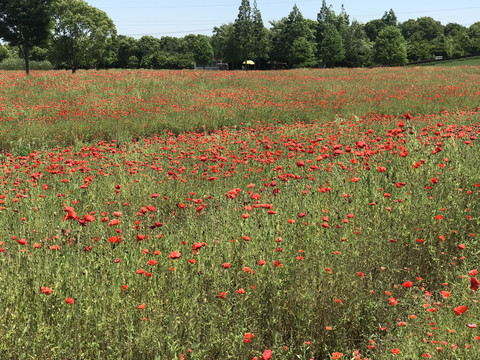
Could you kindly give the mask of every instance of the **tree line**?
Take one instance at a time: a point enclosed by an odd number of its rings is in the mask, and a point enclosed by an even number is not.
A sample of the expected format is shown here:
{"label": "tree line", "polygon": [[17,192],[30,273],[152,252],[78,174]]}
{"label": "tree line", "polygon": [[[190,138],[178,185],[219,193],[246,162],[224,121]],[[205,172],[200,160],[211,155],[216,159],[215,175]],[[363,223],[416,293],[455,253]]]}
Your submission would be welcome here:
{"label": "tree line", "polygon": [[74,72],[81,68],[135,68],[176,69],[193,68],[194,61],[203,66],[209,64],[213,58],[220,59],[229,64],[230,69],[242,68],[246,59],[253,60],[257,69],[308,67],[362,67],[376,65],[403,65],[410,61],[430,59],[439,56],[446,58],[480,53],[480,21],[468,27],[453,23],[444,25],[430,17],[422,17],[399,23],[393,9],[386,11],[382,17],[363,24],[350,18],[343,5],[338,14],[323,0],[315,21],[304,17],[295,4],[288,15],[277,21],[271,21],[269,29],[265,26],[255,0],[251,6],[250,0],[241,0],[238,15],[233,22],[214,27],[212,36],[190,34],[184,37],[163,37],[143,36],[139,39],[117,34],[115,25],[106,13],[81,0],[0,0],[0,37],[6,44],[0,46],[0,61],[9,58],[22,58],[28,75],[30,61],[49,61],[54,68],[70,69]]}

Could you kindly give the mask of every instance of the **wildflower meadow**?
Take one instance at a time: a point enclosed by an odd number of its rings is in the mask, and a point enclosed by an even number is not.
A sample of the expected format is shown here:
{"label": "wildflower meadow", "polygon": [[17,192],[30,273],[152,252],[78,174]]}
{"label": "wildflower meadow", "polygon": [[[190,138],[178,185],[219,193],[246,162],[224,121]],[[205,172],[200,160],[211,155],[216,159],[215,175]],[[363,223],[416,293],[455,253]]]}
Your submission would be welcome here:
{"label": "wildflower meadow", "polygon": [[480,359],[480,308],[479,301],[480,235],[480,68],[476,66],[445,66],[366,69],[327,69],[275,71],[79,71],[73,75],[64,71],[32,71],[31,77],[15,71],[0,71],[0,358],[5,359],[442,359]]}

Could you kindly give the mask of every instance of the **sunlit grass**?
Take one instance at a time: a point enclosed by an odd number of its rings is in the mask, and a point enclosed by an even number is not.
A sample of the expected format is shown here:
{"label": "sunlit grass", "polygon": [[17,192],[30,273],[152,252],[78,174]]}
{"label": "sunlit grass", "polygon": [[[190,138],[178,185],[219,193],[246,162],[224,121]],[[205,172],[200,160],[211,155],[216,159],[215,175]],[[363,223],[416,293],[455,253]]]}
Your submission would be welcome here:
{"label": "sunlit grass", "polygon": [[0,156],[0,294],[1,349],[7,359],[107,358],[144,359],[260,359],[266,350],[272,350],[272,359],[364,359],[422,359],[474,359],[480,356],[478,293],[475,289],[480,221],[478,159],[479,108],[478,69],[467,67],[453,70],[401,69],[215,73],[201,72],[80,72],[77,78],[65,73],[39,73],[28,80],[12,73],[3,73],[6,90],[2,144],[6,150]]}

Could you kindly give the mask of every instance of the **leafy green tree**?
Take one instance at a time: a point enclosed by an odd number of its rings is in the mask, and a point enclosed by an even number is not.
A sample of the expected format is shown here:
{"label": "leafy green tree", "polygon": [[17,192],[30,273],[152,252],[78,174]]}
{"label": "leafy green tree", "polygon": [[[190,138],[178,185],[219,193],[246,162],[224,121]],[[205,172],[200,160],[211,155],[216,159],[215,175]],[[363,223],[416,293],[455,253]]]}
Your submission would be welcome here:
{"label": "leafy green tree", "polygon": [[402,34],[406,40],[410,39],[417,31],[418,24],[417,24],[416,20],[412,19],[410,19],[400,24],[399,27],[401,31]]}
{"label": "leafy green tree", "polygon": [[46,61],[48,58],[49,53],[49,49],[48,47],[44,47],[34,46],[31,51],[30,54],[31,60],[36,61]]}
{"label": "leafy green tree", "polygon": [[445,36],[445,50],[447,57],[451,57],[462,56],[466,55],[469,51],[470,40],[466,32],[464,33],[460,33],[454,36]]}
{"label": "leafy green tree", "polygon": [[365,32],[368,37],[371,41],[375,41],[376,37],[377,37],[381,30],[388,26],[396,26],[398,25],[397,21],[397,17],[392,9],[388,10],[390,11],[385,11],[381,19],[375,19],[370,21],[365,24]]}
{"label": "leafy green tree", "polygon": [[322,0],[322,5],[318,14],[317,15],[317,21],[318,23],[316,35],[316,41],[319,49],[325,35],[326,29],[327,31],[328,26],[333,25],[337,26],[337,18],[333,10],[331,5],[327,6],[326,0]]}
{"label": "leafy green tree", "polygon": [[252,12],[249,0],[242,0],[237,18],[234,23],[235,33],[239,47],[240,55],[242,61],[243,61],[253,56],[253,27]]}
{"label": "leafy green tree", "polygon": [[55,63],[71,68],[74,74],[79,67],[90,67],[112,63],[115,59],[113,44],[116,33],[115,25],[105,12],[89,5],[84,0],[57,0],[54,7],[54,19],[55,23],[54,28],[53,42]]}
{"label": "leafy green tree", "polygon": [[[303,66],[308,63],[316,63],[315,54],[316,50],[314,33],[311,29],[307,20],[303,16],[295,4],[285,21],[282,37],[283,45],[285,48],[283,52],[286,54],[287,61],[292,67]],[[301,46],[305,51],[309,48],[313,51],[309,58],[304,59],[304,55],[309,54],[309,51],[303,52],[303,56],[299,57],[295,53]],[[305,45],[305,40],[310,44],[307,48]],[[293,46],[297,40],[297,46]]]}
{"label": "leafy green tree", "polygon": [[358,22],[354,20],[347,30],[347,34],[345,40],[345,57],[344,62],[346,66],[351,67],[359,67],[368,66],[371,64],[372,56],[373,44],[366,35],[363,25]]}
{"label": "leafy green tree", "polygon": [[52,13],[51,10],[52,0],[0,0],[0,38],[6,41],[12,46],[19,46],[22,50],[23,55],[25,62],[25,70],[27,75],[29,75],[29,68],[30,52],[34,46],[43,45],[50,35],[52,22],[51,17]]}
{"label": "leafy green tree", "polygon": [[466,33],[468,29],[464,26],[457,23],[448,23],[444,28],[444,35],[448,37],[452,37],[460,35]]}
{"label": "leafy green tree", "polygon": [[8,58],[9,57],[9,53],[6,47],[0,44],[0,62]]}
{"label": "leafy green tree", "polygon": [[336,27],[332,25],[329,25],[326,30],[321,45],[320,43],[319,55],[322,61],[325,65],[330,67],[341,61],[345,58],[345,50],[342,38]]}
{"label": "leafy green tree", "polygon": [[[132,37],[121,35],[115,38],[116,58],[115,66],[119,68],[135,68],[139,66],[139,55],[138,40]],[[130,59],[134,58],[136,59],[133,63]]]}
{"label": "leafy green tree", "polygon": [[347,14],[343,4],[342,4],[341,8],[341,12],[336,16],[335,22],[337,30],[341,33],[341,32],[346,30],[350,24],[349,15]]}
{"label": "leafy green tree", "polygon": [[388,26],[379,32],[373,48],[374,54],[374,61],[378,63],[378,64],[395,66],[403,65],[408,62],[407,55],[406,42],[399,29],[393,26]]}
{"label": "leafy green tree", "polygon": [[371,41],[375,41],[375,40],[380,32],[380,31],[386,27],[385,23],[380,19],[375,19],[370,21],[365,24],[365,30],[366,34],[370,40]]}
{"label": "leafy green tree", "polygon": [[312,67],[316,66],[317,62],[315,58],[315,55],[311,41],[304,37],[297,37],[293,42],[290,51],[290,55],[289,60],[293,67]]}
{"label": "leafy green tree", "polygon": [[193,34],[187,34],[183,39],[184,42],[187,50],[188,52],[192,52],[193,50],[193,48],[197,39],[197,35]]}
{"label": "leafy green tree", "polygon": [[233,68],[235,63],[239,63],[241,59],[240,48],[236,36],[233,22],[228,24],[224,24],[219,27],[214,27],[211,42],[214,53],[214,57],[222,60],[230,64],[230,68]]}
{"label": "leafy green tree", "polygon": [[407,42],[407,56],[410,61],[415,61],[428,59],[432,59],[435,54],[435,50],[434,45],[430,42],[426,40],[422,39],[418,33],[411,36]]}
{"label": "leafy green tree", "polygon": [[126,67],[132,69],[132,68],[134,69],[138,68],[139,64],[139,59],[134,55],[133,55],[129,57],[126,64]]}
{"label": "leafy green tree", "polygon": [[467,33],[469,37],[469,53],[472,54],[480,54],[480,22],[476,22],[470,26]]}
{"label": "leafy green tree", "polygon": [[161,51],[161,46],[160,39],[152,36],[145,35],[141,37],[138,41],[138,50],[140,65],[143,68],[154,68],[158,67],[156,59],[156,54]]}
{"label": "leafy green tree", "polygon": [[213,49],[211,45],[209,37],[205,35],[198,35],[195,43],[193,49],[193,53],[195,62],[201,66],[205,67],[207,65],[211,62],[214,55]]}
{"label": "leafy green tree", "polygon": [[396,26],[398,25],[397,18],[392,8],[387,12],[386,10],[385,12],[381,19],[382,22],[387,26]]}
{"label": "leafy green tree", "polygon": [[[317,63],[316,57],[315,30],[316,25],[313,21],[305,19],[295,4],[289,15],[276,22],[271,22],[271,48],[270,59],[279,62],[287,63],[291,67],[297,67],[312,66]],[[295,53],[300,50],[299,54]]]}
{"label": "leafy green tree", "polygon": [[187,41],[183,38],[172,37],[168,36],[163,36],[162,38],[161,36],[159,43],[161,50],[171,54],[178,53],[185,53],[189,52]]}
{"label": "leafy green tree", "polygon": [[286,31],[286,23],[287,19],[288,18],[284,17],[277,21],[271,21],[270,36],[270,52],[269,57],[272,61],[284,63],[288,62],[288,48],[285,43]]}
{"label": "leafy green tree", "polygon": [[415,20],[411,19],[401,24],[400,27],[402,34],[407,41],[407,55],[410,60],[418,60],[431,59],[436,55],[447,55],[446,50],[447,44],[444,35],[444,28],[442,24],[430,17],[422,17]]}
{"label": "leafy green tree", "polygon": [[260,11],[258,9],[256,0],[254,0],[252,12],[252,42],[253,40],[252,49],[252,54],[257,66],[260,61],[268,59],[269,40],[268,35],[268,29],[265,28]]}
{"label": "leafy green tree", "polygon": [[444,34],[444,29],[443,25],[439,22],[430,17],[422,17],[417,19],[417,27],[416,32],[420,34],[421,38],[428,41],[432,41],[440,36]]}
{"label": "leafy green tree", "polygon": [[417,41],[421,40],[432,41],[437,38],[444,34],[444,29],[443,25],[439,22],[430,17],[422,17],[415,20],[411,19],[401,24],[400,25],[400,29],[404,37],[407,41],[414,37],[414,40]]}

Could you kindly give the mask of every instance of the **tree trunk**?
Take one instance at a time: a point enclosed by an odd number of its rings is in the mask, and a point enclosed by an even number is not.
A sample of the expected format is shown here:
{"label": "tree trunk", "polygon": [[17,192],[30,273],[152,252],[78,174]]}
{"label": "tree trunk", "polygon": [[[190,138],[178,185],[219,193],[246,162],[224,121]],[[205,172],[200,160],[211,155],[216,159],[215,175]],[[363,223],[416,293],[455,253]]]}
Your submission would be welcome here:
{"label": "tree trunk", "polygon": [[28,47],[24,45],[23,50],[24,50],[24,54],[25,66],[26,75],[29,76],[30,72],[29,63],[29,49]]}

